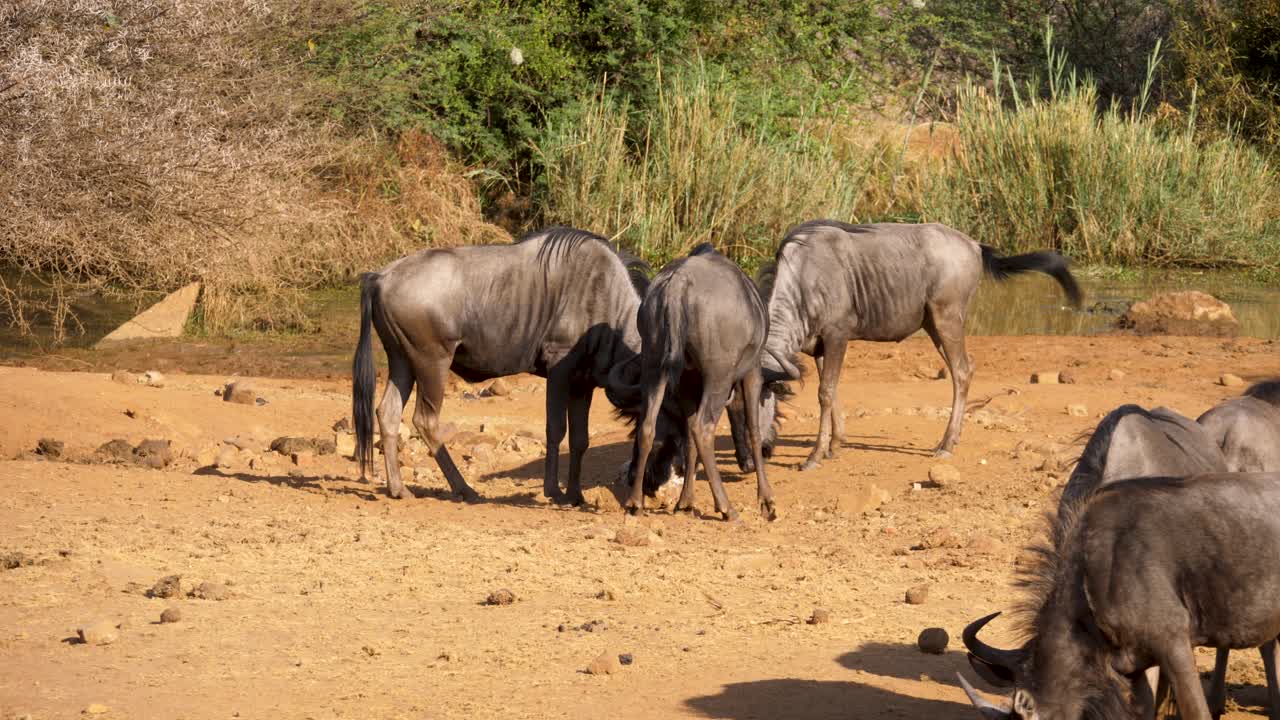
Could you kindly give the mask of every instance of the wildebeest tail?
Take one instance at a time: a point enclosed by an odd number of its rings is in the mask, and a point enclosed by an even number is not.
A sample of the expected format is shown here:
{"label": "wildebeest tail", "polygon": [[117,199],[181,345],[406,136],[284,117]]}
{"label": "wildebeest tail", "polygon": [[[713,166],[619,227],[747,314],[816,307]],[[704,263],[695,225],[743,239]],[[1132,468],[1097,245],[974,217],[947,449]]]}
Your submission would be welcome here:
{"label": "wildebeest tail", "polygon": [[996,280],[1004,280],[1013,275],[1033,271],[1044,273],[1054,278],[1063,289],[1073,306],[1080,307],[1083,295],[1068,268],[1068,260],[1055,251],[1041,251],[1006,257],[998,256],[994,248],[982,244],[981,249],[984,270]]}
{"label": "wildebeest tail", "polygon": [[360,331],[352,368],[353,405],[352,410],[356,439],[356,456],[362,475],[373,465],[373,399],[376,382],[376,376],[372,352],[372,315],[375,308],[378,276],[374,272],[361,275]]}

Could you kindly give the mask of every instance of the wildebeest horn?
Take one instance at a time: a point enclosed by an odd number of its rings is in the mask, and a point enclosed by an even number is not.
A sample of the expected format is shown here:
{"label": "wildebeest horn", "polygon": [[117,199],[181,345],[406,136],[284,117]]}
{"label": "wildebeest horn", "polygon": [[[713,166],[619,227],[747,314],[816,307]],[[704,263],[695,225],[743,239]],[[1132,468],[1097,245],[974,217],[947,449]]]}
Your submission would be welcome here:
{"label": "wildebeest horn", "polygon": [[990,702],[978,694],[975,690],[961,674],[957,673],[958,678],[964,691],[975,708],[988,720],[1008,720],[1013,717],[1011,709],[1002,707]]}
{"label": "wildebeest horn", "polygon": [[978,639],[978,632],[987,624],[1001,613],[997,612],[974,621],[967,625],[962,634],[964,644],[973,657],[996,670],[1003,670],[1007,672],[1008,678],[1002,677],[1005,682],[996,684],[1007,684],[1012,681],[1012,676],[1019,671],[1024,655],[1022,650],[1008,650],[995,648]]}
{"label": "wildebeest horn", "polygon": [[640,401],[639,366],[639,355],[614,365],[610,370],[607,379],[606,392],[614,404],[620,407],[637,405]]}

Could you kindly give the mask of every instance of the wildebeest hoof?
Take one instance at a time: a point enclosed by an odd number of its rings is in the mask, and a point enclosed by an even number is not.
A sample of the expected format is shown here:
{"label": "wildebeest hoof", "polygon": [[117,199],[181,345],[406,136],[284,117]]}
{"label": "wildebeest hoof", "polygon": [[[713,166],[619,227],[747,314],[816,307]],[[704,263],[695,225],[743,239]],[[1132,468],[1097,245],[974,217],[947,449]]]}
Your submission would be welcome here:
{"label": "wildebeest hoof", "polygon": [[819,462],[817,458],[811,457],[798,465],[797,469],[801,471],[807,471],[819,467],[821,463]]}
{"label": "wildebeest hoof", "polygon": [[463,502],[470,504],[480,503],[482,499],[480,495],[470,488],[466,488],[456,494],[461,498]]}
{"label": "wildebeest hoof", "polygon": [[774,502],[770,500],[762,500],[760,503],[760,511],[763,518],[771,522],[777,519],[777,514]]}
{"label": "wildebeest hoof", "polygon": [[393,499],[411,499],[415,496],[405,487],[402,486],[398,488],[388,488],[387,492],[389,497]]}
{"label": "wildebeest hoof", "polygon": [[581,492],[572,493],[558,494],[551,501],[558,505],[578,507],[585,503],[585,499]]}
{"label": "wildebeest hoof", "polygon": [[950,458],[953,454],[951,450],[946,449],[939,447],[934,450],[933,455],[934,457],[943,458]]}

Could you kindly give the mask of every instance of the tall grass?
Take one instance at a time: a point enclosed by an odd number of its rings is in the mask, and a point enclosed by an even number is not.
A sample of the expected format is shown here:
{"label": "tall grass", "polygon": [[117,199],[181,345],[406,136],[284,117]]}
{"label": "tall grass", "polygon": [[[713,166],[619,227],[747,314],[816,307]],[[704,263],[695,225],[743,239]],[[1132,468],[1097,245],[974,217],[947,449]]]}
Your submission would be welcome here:
{"label": "tall grass", "polygon": [[1133,265],[1248,266],[1276,268],[1280,263],[1280,177],[1259,153],[1233,136],[1200,143],[1194,135],[1194,116],[1170,123],[1166,113],[1148,113],[1149,91],[1159,63],[1159,46],[1150,60],[1144,92],[1130,109],[1113,104],[1101,113],[1095,84],[1068,71],[1062,54],[1052,50],[1051,36],[1046,38],[1048,75],[1021,86],[1001,81],[1001,69],[996,65],[992,91],[968,82],[959,91],[956,124],[960,139],[958,151],[942,169],[934,169],[919,198],[921,216],[958,227],[981,240],[1012,251],[1052,247],[1080,261]]}
{"label": "tall grass", "polygon": [[830,123],[819,123],[812,113],[792,120],[793,131],[780,134],[751,128],[740,120],[733,90],[697,65],[665,78],[655,112],[637,123],[624,103],[603,92],[589,101],[571,121],[552,126],[539,150],[545,169],[544,203],[547,220],[614,234],[622,244],[656,265],[688,252],[699,243],[709,242],[748,269],[769,259],[786,229],[800,220],[816,217],[853,218],[875,165],[868,154],[843,158],[830,138]]}

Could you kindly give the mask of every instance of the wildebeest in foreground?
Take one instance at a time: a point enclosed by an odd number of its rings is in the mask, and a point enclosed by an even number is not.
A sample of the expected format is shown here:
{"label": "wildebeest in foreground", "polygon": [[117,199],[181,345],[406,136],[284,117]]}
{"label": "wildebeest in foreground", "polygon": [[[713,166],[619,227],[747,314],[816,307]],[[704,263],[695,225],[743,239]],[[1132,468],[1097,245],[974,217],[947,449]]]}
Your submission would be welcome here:
{"label": "wildebeest in foreground", "polygon": [[[611,366],[636,355],[641,347],[634,319],[646,281],[643,263],[621,253],[602,237],[577,229],[554,228],[526,235],[513,244],[425,250],[396,260],[382,270],[362,276],[360,336],[353,363],[353,404],[358,456],[362,471],[373,463],[372,397],[376,383],[369,326],[375,328],[387,354],[389,382],[378,411],[389,495],[398,499],[406,492],[399,474],[398,435],[402,410],[416,383],[418,401],[412,420],[454,492],[468,499],[476,498],[444,447],[450,433],[438,423],[449,370],[472,382],[525,372],[547,377],[546,457],[543,494],[558,501],[582,503],[580,479],[582,457],[588,445],[588,416],[594,388],[606,382]],[[559,448],[568,422],[570,463],[567,493],[561,493],[558,481]]]}
{"label": "wildebeest in foreground", "polygon": [[964,328],[969,305],[984,271],[999,281],[1018,273],[1037,271],[1053,276],[1075,306],[1080,304],[1080,291],[1062,256],[1052,250],[1001,258],[990,248],[947,226],[936,224],[887,224],[853,225],[831,220],[807,221],[789,231],[777,251],[774,264],[762,270],[760,283],[769,306],[769,335],[763,360],[768,381],[801,374],[792,359],[799,350],[814,357],[819,371],[820,424],[816,445],[801,467],[806,469],[835,454],[842,439],[843,424],[837,398],[837,386],[847,345],[851,340],[901,341],[923,327],[939,350],[952,376],[953,402],[951,417],[935,454],[949,454],[959,437],[971,375],[971,361],[965,349]]}
{"label": "wildebeest in foreground", "polygon": [[1138,717],[1147,682],[1144,670],[1156,665],[1169,677],[1184,720],[1210,720],[1210,711],[1200,682],[1193,647],[1254,648],[1280,635],[1280,566],[1273,561],[1280,552],[1280,473],[1236,473],[1173,478],[1138,478],[1104,486],[1079,507],[1066,510],[1061,546],[1041,548],[1039,564],[1026,581],[1033,594],[1024,607],[1028,642],[1013,650],[995,648],[978,639],[978,632],[999,613],[972,622],[962,634],[967,650],[991,672],[1014,686],[1011,708],[1001,708],[977,695],[961,675],[960,680],[970,698],[988,719],[1061,720]]}
{"label": "wildebeest in foreground", "polygon": [[[681,448],[684,452],[685,481],[676,508],[692,510],[696,464],[700,456],[714,497],[716,510],[729,520],[738,518],[721,483],[714,448],[714,429],[734,389],[746,400],[746,428],[755,463],[758,499],[762,513],[771,520],[775,516],[774,503],[761,454],[760,402],[763,385],[760,360],[768,325],[765,305],[753,282],[733,263],[705,243],[685,257],[671,262],[655,276],[640,306],[637,323],[643,344],[639,359],[616,366],[605,390],[620,412],[636,421],[631,488],[626,507],[643,510],[645,476],[666,477]],[[655,449],[656,474],[648,468]]]}
{"label": "wildebeest in foreground", "polygon": [[1280,379],[1255,383],[1239,397],[1224,402],[1205,412],[1197,420],[1216,440],[1227,462],[1229,470],[1237,472],[1280,471]]}

